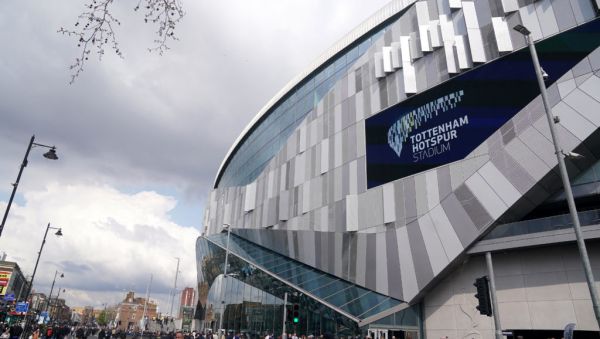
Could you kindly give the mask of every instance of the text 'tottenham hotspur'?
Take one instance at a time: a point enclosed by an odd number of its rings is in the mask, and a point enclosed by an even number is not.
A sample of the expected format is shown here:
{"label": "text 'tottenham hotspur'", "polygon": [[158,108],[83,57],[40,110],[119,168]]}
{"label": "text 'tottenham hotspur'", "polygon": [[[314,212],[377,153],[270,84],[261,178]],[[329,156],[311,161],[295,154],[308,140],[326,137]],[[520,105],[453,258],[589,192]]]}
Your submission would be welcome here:
{"label": "text 'tottenham hotspur'", "polygon": [[450,150],[450,141],[458,137],[457,129],[469,123],[468,115],[459,117],[423,131],[414,133],[420,127],[431,119],[456,107],[464,95],[464,91],[460,90],[434,100],[409,112],[396,121],[388,131],[388,144],[400,158],[404,142],[410,139],[414,162],[435,156]]}

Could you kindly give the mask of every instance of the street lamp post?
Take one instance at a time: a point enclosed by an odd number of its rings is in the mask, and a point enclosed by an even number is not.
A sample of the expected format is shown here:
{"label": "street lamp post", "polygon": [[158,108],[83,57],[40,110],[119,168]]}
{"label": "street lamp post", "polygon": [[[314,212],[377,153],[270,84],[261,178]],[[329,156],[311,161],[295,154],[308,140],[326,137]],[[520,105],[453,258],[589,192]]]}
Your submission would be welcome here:
{"label": "street lamp post", "polygon": [[565,154],[560,145],[559,139],[554,124],[559,122],[558,117],[553,117],[551,106],[548,100],[546,88],[543,77],[544,72],[541,68],[533,40],[531,37],[531,33],[527,28],[522,25],[518,25],[513,28],[524,36],[529,48],[534,66],[535,71],[543,102],[558,163],[566,198],[572,221],[578,247],[586,278],[597,323],[600,328],[600,309],[598,299],[598,293],[595,286],[595,280],[593,276],[588,254],[582,234],[578,215],[564,159]]}
{"label": "street lamp post", "polygon": [[225,312],[225,310],[224,291],[223,291],[227,275],[228,258],[229,252],[229,247],[230,233],[231,225],[227,224],[223,224],[223,228],[227,231],[227,240],[226,247],[225,262],[223,278],[223,282],[221,288],[221,303],[223,307],[223,310],[219,320],[219,329],[217,330],[221,331],[223,324],[223,320]]}
{"label": "street lamp post", "polygon": [[[56,229],[55,236],[62,236],[62,228],[51,227],[49,222],[48,223],[38,254],[35,266],[32,275],[30,284],[25,295],[25,299],[26,303],[29,298],[33,284],[35,276],[39,262],[43,248],[45,244],[49,229]],[[27,338],[28,331],[30,318],[29,316],[26,316],[24,330],[21,335],[21,338]]]}
{"label": "street lamp post", "polygon": [[31,138],[27,149],[22,163],[20,167],[16,181],[11,185],[13,185],[13,189],[6,208],[2,221],[0,225],[0,236],[1,236],[13,200],[20,181],[21,176],[24,168],[27,166],[28,162],[27,158],[31,150],[34,146],[42,147],[51,149],[42,155],[46,158],[52,160],[56,160],[59,158],[56,154],[56,146],[50,146],[37,143],[34,142],[35,138],[35,134]]}
{"label": "street lamp post", "polygon": [[[54,317],[54,319],[58,319],[59,314],[58,305],[59,295],[60,297],[61,288],[59,287],[57,295],[55,299],[54,308],[54,313],[53,311]],[[66,292],[66,290],[64,289],[62,289],[63,292]]]}
{"label": "street lamp post", "polygon": [[[59,272],[56,269],[55,272],[54,278],[52,283],[50,292],[48,297],[48,301],[46,304],[45,311],[49,310],[48,309],[49,304],[51,301],[52,294],[53,290],[56,280],[57,276]],[[64,278],[64,273],[61,273],[60,278]],[[60,288],[59,291],[60,293]],[[62,233],[61,234],[62,236]]]}

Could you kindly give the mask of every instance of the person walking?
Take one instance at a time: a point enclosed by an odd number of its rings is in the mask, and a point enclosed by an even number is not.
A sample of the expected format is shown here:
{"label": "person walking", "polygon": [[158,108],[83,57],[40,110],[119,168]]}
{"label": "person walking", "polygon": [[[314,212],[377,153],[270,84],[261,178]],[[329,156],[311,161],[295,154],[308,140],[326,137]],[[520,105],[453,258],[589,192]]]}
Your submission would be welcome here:
{"label": "person walking", "polygon": [[10,339],[18,339],[23,331],[23,328],[19,325],[15,323],[10,327],[9,334]]}

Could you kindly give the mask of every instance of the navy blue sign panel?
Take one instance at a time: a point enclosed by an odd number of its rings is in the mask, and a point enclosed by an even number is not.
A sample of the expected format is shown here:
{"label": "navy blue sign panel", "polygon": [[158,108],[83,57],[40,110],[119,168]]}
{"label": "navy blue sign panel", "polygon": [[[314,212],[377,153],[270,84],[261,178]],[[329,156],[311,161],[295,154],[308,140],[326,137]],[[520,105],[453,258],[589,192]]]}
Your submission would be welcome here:
{"label": "navy blue sign panel", "polygon": [[[524,48],[457,76],[433,88],[397,104],[366,120],[367,181],[368,189],[391,181],[464,158],[540,94],[529,49]],[[600,18],[537,43],[536,46],[542,67],[549,75],[545,85],[550,86],[569,70],[600,45]]]}

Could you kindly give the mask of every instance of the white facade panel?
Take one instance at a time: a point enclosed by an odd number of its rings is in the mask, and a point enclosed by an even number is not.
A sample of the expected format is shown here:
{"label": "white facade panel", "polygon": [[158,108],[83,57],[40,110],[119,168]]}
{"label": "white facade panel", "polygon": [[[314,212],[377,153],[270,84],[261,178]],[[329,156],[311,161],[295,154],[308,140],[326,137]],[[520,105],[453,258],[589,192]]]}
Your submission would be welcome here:
{"label": "white facade panel", "polygon": [[358,231],[358,195],[346,195],[346,227],[347,231]]}
{"label": "white facade panel", "polygon": [[449,7],[452,9],[460,9],[462,6],[462,0],[448,0],[449,3]]}
{"label": "white facade panel", "polygon": [[405,300],[410,300],[417,295],[419,289],[416,277],[415,268],[409,241],[407,229],[406,227],[401,227],[396,230],[400,266],[402,281],[402,289]]}
{"label": "white facade panel", "polygon": [[492,17],[492,24],[499,52],[512,52],[514,48],[512,42],[509,29],[508,24],[505,18],[501,17]]}
{"label": "white facade panel", "polygon": [[395,203],[394,186],[393,182],[383,185],[383,193],[384,215],[384,223],[390,223],[396,221],[395,208]]}
{"label": "white facade panel", "polygon": [[279,220],[284,221],[288,220],[289,216],[289,200],[290,192],[288,191],[282,191],[279,196]]}
{"label": "white facade panel", "polygon": [[384,47],[382,48],[383,62],[383,68],[384,72],[389,73],[393,71],[392,62],[392,47]]}
{"label": "white facade panel", "polygon": [[430,217],[428,213],[422,217],[418,219],[419,227],[422,234],[425,246],[434,275],[438,274],[445,268],[449,261],[443,248],[442,243]]}
{"label": "white facade panel", "polygon": [[499,196],[504,202],[508,206],[512,206],[521,196],[520,192],[513,185],[498,169],[492,162],[488,162],[477,171],[483,178],[492,188]]}
{"label": "white facade panel", "polygon": [[445,15],[440,15],[440,27],[442,38],[445,55],[447,70],[451,74],[459,73],[459,70],[456,59],[456,55],[454,46],[455,44],[455,32],[454,28],[453,23],[450,16]]}
{"label": "white facade panel", "polygon": [[[559,102],[553,109],[554,114],[560,116],[560,124],[563,126],[574,135],[583,138],[591,134],[596,130],[596,126],[589,121],[563,102]],[[596,110],[595,115],[599,115]]]}
{"label": "white facade panel", "polygon": [[310,210],[311,192],[311,188],[310,181],[306,181],[302,186],[303,187],[302,192],[302,213],[304,214],[309,212]]}
{"label": "white facade panel", "polygon": [[280,183],[279,187],[279,191],[284,191],[286,188],[287,170],[287,166],[285,163],[281,165],[279,173],[280,177],[279,176]]}
{"label": "white facade panel", "polygon": [[433,170],[425,173],[425,178],[428,207],[430,210],[434,207],[439,204],[439,189],[438,182],[437,171]]}
{"label": "white facade panel", "polygon": [[429,26],[430,24],[428,4],[424,1],[420,1],[415,4],[417,16],[417,21],[418,25],[420,45],[421,51],[426,52],[432,51],[429,32]]}
{"label": "white facade panel", "polygon": [[328,172],[329,168],[329,139],[324,139],[321,143],[321,166],[320,173],[323,174]]}
{"label": "white facade panel", "polygon": [[334,137],[334,168],[336,168],[342,165],[342,158],[343,160],[342,153],[342,133],[337,133]]}
{"label": "white facade panel", "polygon": [[441,33],[441,29],[440,25],[439,20],[431,20],[429,26],[429,31],[430,35],[431,45],[434,48],[441,47],[443,46],[443,42]]}
{"label": "white facade panel", "polygon": [[247,212],[254,210],[256,203],[256,182],[254,182],[246,186],[245,191],[245,196],[244,211]]}
{"label": "white facade panel", "polygon": [[416,76],[416,72],[412,62],[410,51],[410,37],[406,36],[401,36],[400,41],[401,45],[402,63],[403,67],[404,87],[406,94],[413,94],[417,92]]}
{"label": "white facade panel", "polygon": [[349,194],[353,195],[358,193],[358,187],[357,189],[358,182],[357,161],[358,160],[354,160],[349,163]]}
{"label": "white facade panel", "polygon": [[299,136],[299,152],[301,153],[306,151],[307,145],[307,127],[305,122],[304,124],[302,124],[299,130],[300,131]]}
{"label": "white facade panel", "polygon": [[457,35],[459,36],[455,36],[455,44],[458,62],[459,69],[468,69],[472,67],[472,63],[469,52],[467,46],[466,37],[461,35]]}
{"label": "white facade panel", "polygon": [[595,92],[593,84],[595,83],[600,85],[600,79],[594,76],[593,76],[581,85],[579,89],[572,91],[564,100],[565,103],[587,118],[589,120],[596,126],[600,126],[600,108],[600,102],[594,99],[591,95],[600,96],[600,93]]}
{"label": "white facade panel", "polygon": [[376,273],[377,277],[376,282],[376,290],[381,293],[388,294],[388,271],[387,264],[388,260],[387,255],[387,251],[386,232],[381,232],[376,234],[376,250],[377,260],[375,261],[376,267]]}
{"label": "white facade panel", "polygon": [[493,219],[496,219],[502,215],[506,209],[506,205],[481,176],[479,173],[476,173],[464,182],[476,198]]}
{"label": "white facade panel", "polygon": [[550,0],[539,0],[535,6],[538,18],[540,23],[540,27],[545,38],[546,37],[558,33],[559,31],[558,23],[557,23],[554,11]]}
{"label": "white facade panel", "polygon": [[383,67],[383,53],[381,52],[376,52],[374,55],[374,61],[375,77],[378,78],[383,78],[385,75]]}
{"label": "white facade panel", "polygon": [[391,58],[392,66],[394,69],[398,69],[402,67],[402,61],[400,49],[400,42],[392,42],[391,47]]}
{"label": "white facade panel", "polygon": [[295,159],[294,178],[294,187],[297,186],[301,185],[305,180],[305,173],[306,163],[305,165],[306,158],[305,153],[301,154],[298,154]]}
{"label": "white facade panel", "polygon": [[450,262],[457,257],[464,249],[460,240],[441,205],[438,205],[431,210],[430,215],[434,226],[440,238],[446,255]]}
{"label": "white facade panel", "polygon": [[535,8],[535,3],[522,7],[519,10],[520,15],[523,25],[531,32],[531,36],[534,41],[543,38],[542,32],[537,15]]}
{"label": "white facade panel", "polygon": [[514,12],[519,10],[519,7],[518,0],[501,0],[502,8],[503,6],[504,13],[509,13]]}

